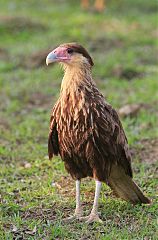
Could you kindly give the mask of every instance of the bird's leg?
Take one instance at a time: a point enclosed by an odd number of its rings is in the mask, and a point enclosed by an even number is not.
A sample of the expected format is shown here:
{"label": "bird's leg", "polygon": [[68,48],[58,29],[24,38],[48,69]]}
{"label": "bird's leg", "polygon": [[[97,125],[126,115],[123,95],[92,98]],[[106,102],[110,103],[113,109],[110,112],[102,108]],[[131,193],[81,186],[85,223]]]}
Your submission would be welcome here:
{"label": "bird's leg", "polygon": [[103,223],[101,222],[103,221],[99,218],[98,213],[98,202],[101,189],[101,187],[102,183],[100,181],[96,180],[96,185],[95,194],[93,206],[91,211],[90,215],[85,217],[81,217],[80,220],[86,220],[86,223],[97,222]]}
{"label": "bird's leg", "polygon": [[76,180],[76,204],[75,215],[77,218],[81,217],[82,213],[82,210],[80,198],[80,180]]}
{"label": "bird's leg", "polygon": [[81,6],[85,9],[87,9],[89,5],[89,0],[82,0],[81,2]]}
{"label": "bird's leg", "polygon": [[104,5],[104,0],[96,0],[95,3],[95,8],[98,12],[102,12],[103,11],[105,6]]}
{"label": "bird's leg", "polygon": [[80,180],[76,180],[76,207],[74,215],[69,217],[63,220],[66,221],[70,221],[75,219],[79,219],[82,215],[82,209],[80,199]]}

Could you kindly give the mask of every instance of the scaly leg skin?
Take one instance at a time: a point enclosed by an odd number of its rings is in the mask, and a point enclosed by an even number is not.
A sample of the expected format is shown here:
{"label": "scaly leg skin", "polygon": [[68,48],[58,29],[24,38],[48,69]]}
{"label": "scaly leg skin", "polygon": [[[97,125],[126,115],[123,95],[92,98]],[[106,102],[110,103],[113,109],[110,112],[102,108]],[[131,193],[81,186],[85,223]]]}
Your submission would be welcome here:
{"label": "scaly leg skin", "polygon": [[80,217],[79,220],[83,221],[83,220],[87,222],[85,223],[89,223],[96,222],[103,223],[103,221],[99,218],[98,211],[98,202],[101,189],[101,187],[102,183],[100,181],[96,180],[96,185],[95,194],[93,206],[91,212],[89,216],[84,217]]}
{"label": "scaly leg skin", "polygon": [[80,219],[80,218],[82,215],[82,209],[80,199],[80,180],[76,180],[76,207],[74,215],[70,216],[70,217],[63,219],[63,221],[68,222],[70,222],[76,219]]}

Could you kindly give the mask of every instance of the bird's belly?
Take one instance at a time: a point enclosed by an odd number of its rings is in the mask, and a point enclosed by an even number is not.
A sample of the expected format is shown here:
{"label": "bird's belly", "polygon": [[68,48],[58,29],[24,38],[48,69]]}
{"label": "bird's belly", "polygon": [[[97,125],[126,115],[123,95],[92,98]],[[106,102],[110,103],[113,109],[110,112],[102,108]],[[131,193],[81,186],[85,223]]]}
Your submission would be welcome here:
{"label": "bird's belly", "polygon": [[89,163],[87,160],[85,152],[86,150],[86,141],[84,138],[84,134],[80,132],[81,133],[72,132],[71,129],[70,130],[66,132],[64,131],[60,131],[59,134],[59,139],[60,153],[61,157],[64,162],[66,170],[69,172],[74,179],[80,179],[88,176],[92,176],[92,168],[91,168]]}

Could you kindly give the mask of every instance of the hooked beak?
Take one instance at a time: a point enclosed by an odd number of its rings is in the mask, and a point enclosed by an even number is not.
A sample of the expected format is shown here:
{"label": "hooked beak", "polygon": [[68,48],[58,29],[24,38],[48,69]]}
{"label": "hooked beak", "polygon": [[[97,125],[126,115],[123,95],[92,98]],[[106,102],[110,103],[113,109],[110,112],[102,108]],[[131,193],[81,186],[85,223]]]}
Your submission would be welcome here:
{"label": "hooked beak", "polygon": [[51,52],[50,52],[47,57],[46,60],[46,65],[49,65],[50,63],[58,61],[57,55],[55,53]]}
{"label": "hooked beak", "polygon": [[67,53],[65,48],[63,47],[59,47],[53,50],[53,51],[49,53],[46,59],[46,63],[47,65],[54,62],[64,62],[70,60],[70,57]]}

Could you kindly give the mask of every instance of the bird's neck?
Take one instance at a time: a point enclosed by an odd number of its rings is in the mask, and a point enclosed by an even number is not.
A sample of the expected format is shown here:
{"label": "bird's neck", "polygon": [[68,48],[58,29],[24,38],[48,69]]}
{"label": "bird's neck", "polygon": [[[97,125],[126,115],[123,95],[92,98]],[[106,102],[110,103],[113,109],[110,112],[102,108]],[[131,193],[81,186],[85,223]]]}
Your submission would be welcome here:
{"label": "bird's neck", "polygon": [[87,84],[88,85],[92,83],[91,67],[81,66],[77,66],[71,67],[73,66],[68,66],[64,69],[65,71],[61,86],[61,95],[70,93],[71,95],[71,92],[74,92],[78,91],[78,87],[82,85]]}

